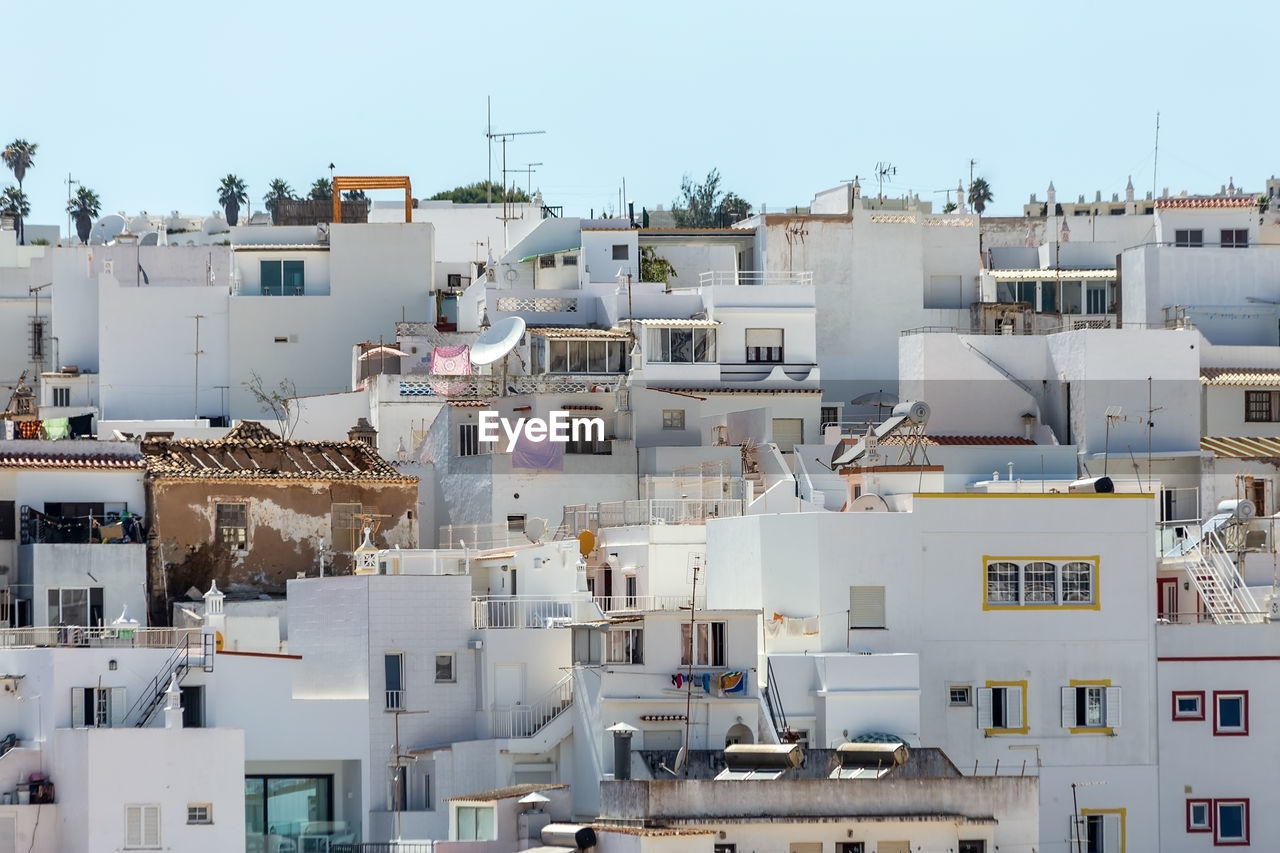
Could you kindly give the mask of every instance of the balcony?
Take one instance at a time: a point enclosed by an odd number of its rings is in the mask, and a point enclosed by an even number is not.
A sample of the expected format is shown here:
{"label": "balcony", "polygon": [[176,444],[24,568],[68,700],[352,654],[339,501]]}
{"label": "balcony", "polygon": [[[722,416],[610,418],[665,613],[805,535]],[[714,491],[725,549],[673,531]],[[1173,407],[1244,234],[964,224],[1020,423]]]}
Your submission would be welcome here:
{"label": "balcony", "polygon": [[143,541],[142,520],[139,516],[112,512],[96,512],[81,516],[64,516],[45,514],[25,505],[20,508],[21,545],[45,544],[77,544],[102,542],[139,543]]}
{"label": "balcony", "polygon": [[45,627],[8,628],[0,629],[0,649],[59,647],[100,648],[144,648],[173,649],[181,645],[188,645],[197,649],[203,648],[201,630],[165,628],[143,628],[119,629],[110,626],[99,627],[49,626]]}
{"label": "balcony", "polygon": [[788,271],[755,271],[717,270],[702,272],[699,277],[699,286],[763,286],[786,285],[813,285],[813,271],[792,272]]}
{"label": "balcony", "polygon": [[496,629],[529,628],[544,629],[568,627],[571,623],[603,618],[603,615],[593,602],[585,597],[571,598],[552,596],[479,596],[473,597],[473,629]]}
{"label": "balcony", "polygon": [[[686,595],[633,595],[629,596],[596,596],[592,599],[600,610],[607,614],[631,612],[670,611],[688,608],[691,599]],[[695,598],[694,605],[696,609],[705,609],[705,595],[700,595]]]}
{"label": "balcony", "polygon": [[532,376],[508,376],[506,389],[502,387],[501,377],[489,375],[449,376],[403,375],[399,383],[399,397],[437,397],[447,399],[464,399],[468,398],[491,399],[512,394],[527,394],[550,393],[556,394],[613,391],[621,381],[622,374],[541,374]]}
{"label": "balcony", "polygon": [[738,499],[641,499],[565,506],[564,519],[556,537],[576,536],[584,530],[595,530],[601,528],[657,524],[661,525],[704,524],[709,518],[742,516],[743,501]]}

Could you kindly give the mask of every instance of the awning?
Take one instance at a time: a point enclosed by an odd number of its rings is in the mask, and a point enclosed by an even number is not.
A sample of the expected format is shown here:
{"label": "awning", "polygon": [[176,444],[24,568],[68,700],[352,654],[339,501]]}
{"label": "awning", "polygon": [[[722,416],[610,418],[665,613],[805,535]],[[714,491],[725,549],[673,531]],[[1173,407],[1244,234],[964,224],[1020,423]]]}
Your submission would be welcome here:
{"label": "awning", "polygon": [[521,258],[520,262],[527,262],[543,256],[552,255],[570,252],[578,251],[582,248],[579,246],[573,246],[571,247],[544,251],[535,253]]}
{"label": "awning", "polygon": [[674,318],[670,319],[639,319],[638,322],[644,326],[671,327],[716,327],[722,325],[717,321],[709,320],[687,319]]}
{"label": "awning", "polygon": [[1050,281],[1057,280],[1076,281],[1083,280],[1106,281],[1118,279],[1118,271],[1114,269],[1068,269],[1035,268],[1031,269],[994,269],[989,272],[996,281]]}

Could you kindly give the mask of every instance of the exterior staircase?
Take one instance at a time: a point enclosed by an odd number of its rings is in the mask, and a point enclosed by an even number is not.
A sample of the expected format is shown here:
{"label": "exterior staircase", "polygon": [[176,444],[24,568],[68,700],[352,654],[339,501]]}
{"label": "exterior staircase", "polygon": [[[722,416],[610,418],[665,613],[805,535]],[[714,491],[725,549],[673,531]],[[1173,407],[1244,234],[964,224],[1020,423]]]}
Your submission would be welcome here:
{"label": "exterior staircase", "polygon": [[198,654],[193,654],[193,645],[190,633],[184,633],[157,674],[142,691],[139,697],[125,716],[125,725],[141,728],[148,726],[158,710],[165,702],[167,688],[175,675],[180,686],[193,661],[198,665],[203,664],[207,670],[211,665],[211,649],[199,647]]}
{"label": "exterior staircase", "polygon": [[1244,624],[1264,622],[1260,608],[1245,584],[1216,530],[1210,530],[1203,533],[1200,539],[1185,552],[1185,568],[1199,595],[1205,609],[1217,624]]}
{"label": "exterior staircase", "polygon": [[[565,713],[573,706],[573,678],[570,672],[543,695],[531,703],[494,709],[494,738],[511,739],[510,749],[521,752],[538,752],[559,741],[571,731],[571,715]],[[567,725],[554,725],[558,720]],[[565,728],[564,733],[557,733],[559,728]]]}

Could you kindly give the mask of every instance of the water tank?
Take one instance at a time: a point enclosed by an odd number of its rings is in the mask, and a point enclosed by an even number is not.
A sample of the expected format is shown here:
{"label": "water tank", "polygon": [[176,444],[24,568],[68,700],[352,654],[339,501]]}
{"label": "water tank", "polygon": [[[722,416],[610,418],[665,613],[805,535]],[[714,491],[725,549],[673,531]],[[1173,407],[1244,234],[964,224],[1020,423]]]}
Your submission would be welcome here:
{"label": "water tank", "polygon": [[1115,492],[1113,481],[1108,477],[1104,476],[1077,480],[1069,484],[1068,491],[1072,493],[1087,493],[1110,494]]}

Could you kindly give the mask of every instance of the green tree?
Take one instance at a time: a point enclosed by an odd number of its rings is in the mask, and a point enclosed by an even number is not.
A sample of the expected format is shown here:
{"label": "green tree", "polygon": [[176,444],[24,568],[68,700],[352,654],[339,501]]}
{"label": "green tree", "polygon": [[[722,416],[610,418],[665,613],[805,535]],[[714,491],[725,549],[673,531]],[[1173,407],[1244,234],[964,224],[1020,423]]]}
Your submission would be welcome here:
{"label": "green tree", "polygon": [[[29,142],[24,139],[15,139],[0,152],[0,158],[13,173],[18,183],[18,190],[22,192],[23,182],[27,169],[33,166],[38,144]],[[25,245],[25,232],[21,217],[19,217],[18,227],[20,243]],[[28,210],[23,216],[29,215],[29,203]]]}
{"label": "green tree", "polygon": [[489,201],[515,203],[528,203],[533,200],[526,192],[515,187],[506,189],[504,198],[504,188],[499,184],[488,180],[457,187],[451,190],[437,192],[429,200],[447,200],[459,204],[474,204],[485,203]]}
{"label": "green tree", "polygon": [[295,199],[294,190],[284,179],[276,178],[271,181],[267,192],[263,198],[264,203],[272,217],[273,223],[279,224],[278,210],[280,201]]}
{"label": "green tree", "polygon": [[276,421],[278,434],[285,440],[289,440],[297,426],[300,413],[297,406],[293,405],[298,396],[296,386],[291,379],[283,378],[275,388],[267,387],[262,377],[255,371],[251,371],[251,379],[242,383],[260,406],[261,410],[269,415]]}
{"label": "green tree", "polygon": [[83,245],[87,244],[92,228],[92,221],[100,212],[101,204],[98,196],[93,190],[82,185],[77,190],[75,196],[68,202],[67,211],[73,218],[75,223],[77,234]]}
{"label": "green tree", "polygon": [[313,200],[328,201],[332,200],[333,194],[332,184],[330,179],[321,177],[314,181],[309,191],[309,198]]}
{"label": "green tree", "polygon": [[240,206],[248,203],[247,186],[244,181],[233,174],[229,174],[221,180],[218,189],[218,198],[219,204],[223,205],[228,225],[233,226],[237,225]]}
{"label": "green tree", "polygon": [[7,186],[0,196],[0,214],[7,214],[14,217],[21,244],[25,245],[24,221],[26,217],[30,215],[30,204],[26,195],[19,187]]}
{"label": "green tree", "polygon": [[669,260],[657,254],[656,249],[651,246],[642,246],[641,250],[640,267],[640,282],[669,282],[670,278],[678,277],[676,271]]}
{"label": "green tree", "polygon": [[943,209],[943,214],[948,214],[952,213],[956,211],[958,206],[955,201],[947,201]]}
{"label": "green tree", "polygon": [[976,177],[971,183],[968,194],[968,203],[979,216],[984,212],[985,208],[993,199],[993,194],[986,180],[981,177]]}
{"label": "green tree", "polygon": [[717,169],[713,168],[702,183],[694,183],[688,174],[682,177],[680,196],[673,203],[673,216],[678,227],[724,227],[750,215],[752,206],[734,192],[721,190],[721,179]]}

